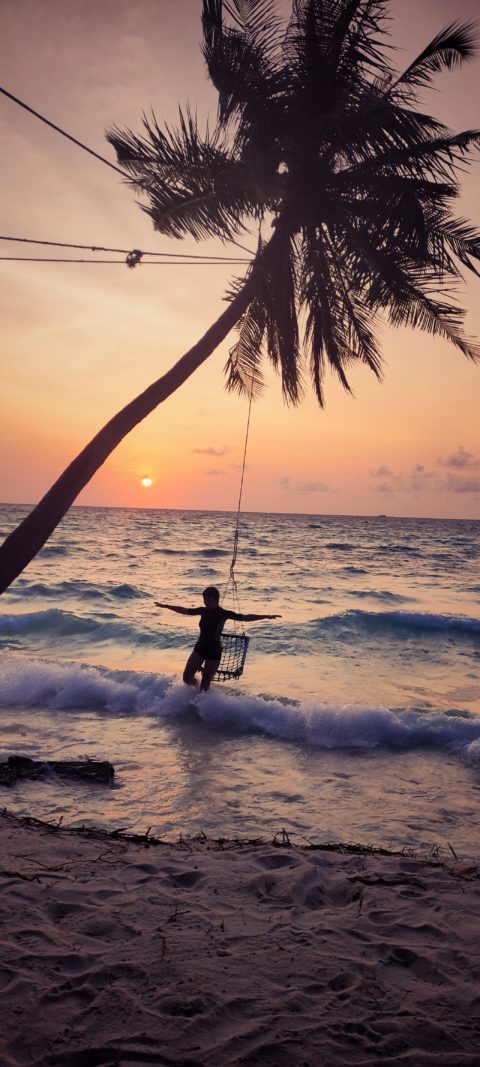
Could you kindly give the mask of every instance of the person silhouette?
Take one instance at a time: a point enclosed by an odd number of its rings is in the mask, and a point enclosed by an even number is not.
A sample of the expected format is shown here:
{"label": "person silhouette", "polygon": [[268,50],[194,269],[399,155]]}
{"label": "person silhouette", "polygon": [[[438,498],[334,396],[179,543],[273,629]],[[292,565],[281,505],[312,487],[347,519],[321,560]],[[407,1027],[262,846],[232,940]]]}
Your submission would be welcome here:
{"label": "person silhouette", "polygon": [[183,606],[156,602],[154,606],[190,616],[199,616],[200,635],[187,661],[183,674],[183,681],[188,685],[197,685],[196,674],[202,670],[201,690],[208,690],[219,665],[222,651],[221,636],[225,622],[231,620],[249,622],[282,618],[278,614],[242,614],[220,607],[220,592],[215,586],[209,586],[203,592],[204,607],[187,608]]}

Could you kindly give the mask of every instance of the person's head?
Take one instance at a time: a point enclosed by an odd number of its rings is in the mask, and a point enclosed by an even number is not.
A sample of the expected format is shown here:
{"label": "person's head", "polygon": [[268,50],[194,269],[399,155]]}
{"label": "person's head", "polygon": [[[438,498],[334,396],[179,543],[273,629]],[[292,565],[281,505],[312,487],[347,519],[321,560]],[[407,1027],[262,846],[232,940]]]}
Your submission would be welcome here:
{"label": "person's head", "polygon": [[211,586],[206,588],[203,592],[203,599],[206,607],[209,608],[217,607],[219,603],[220,597],[219,590],[215,587]]}

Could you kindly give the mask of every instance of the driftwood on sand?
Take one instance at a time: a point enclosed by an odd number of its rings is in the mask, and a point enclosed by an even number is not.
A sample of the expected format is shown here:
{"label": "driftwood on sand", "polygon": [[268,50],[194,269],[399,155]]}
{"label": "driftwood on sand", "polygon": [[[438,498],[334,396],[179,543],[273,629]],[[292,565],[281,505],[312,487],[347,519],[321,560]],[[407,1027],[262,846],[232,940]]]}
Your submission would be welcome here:
{"label": "driftwood on sand", "polygon": [[88,781],[101,784],[112,784],[114,776],[114,767],[109,761],[90,759],[49,760],[36,760],[25,756],[13,755],[6,762],[0,763],[0,785],[10,786],[15,783],[18,779],[43,777],[52,771],[60,777],[76,777]]}

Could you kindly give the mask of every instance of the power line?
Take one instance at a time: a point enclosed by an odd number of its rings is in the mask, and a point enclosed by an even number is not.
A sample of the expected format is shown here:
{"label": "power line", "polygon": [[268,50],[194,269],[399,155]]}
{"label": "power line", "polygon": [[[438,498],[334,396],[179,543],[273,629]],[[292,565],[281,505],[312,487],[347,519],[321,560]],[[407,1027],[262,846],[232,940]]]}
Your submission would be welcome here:
{"label": "power line", "polygon": [[4,88],[0,86],[0,93],[4,95],[60,134],[114,170],[128,180],[132,180],[130,175],[71,135],[37,111],[9,92]]}
{"label": "power line", "polygon": [[[112,169],[131,182],[133,177],[118,167],[110,161],[93,150],[73,136],[20,99],[0,85],[0,93],[17,104],[25,110],[36,117],[45,124]],[[253,256],[251,250],[242,245],[232,238],[230,240],[240,248]]]}
{"label": "power line", "polygon": [[[32,257],[0,256],[0,262],[32,262],[55,263],[109,264],[130,266],[125,259],[117,260],[103,259],[105,260],[74,258]],[[217,261],[196,259],[194,260],[142,260],[137,262],[134,266],[139,265],[173,266],[177,265],[180,266],[189,265],[202,266],[206,265],[219,266],[231,263],[235,264],[239,262],[235,260],[230,261],[226,260]]]}
{"label": "power line", "polygon": [[[249,260],[227,256],[212,256],[205,254],[201,255],[193,254],[184,254],[173,252],[163,252],[141,251],[137,249],[117,248],[113,248],[96,244],[87,245],[10,236],[0,235],[0,241],[8,241],[41,245],[53,247],[68,248],[98,252],[102,252],[123,253],[128,255],[133,252],[142,256],[147,255],[155,257],[195,260],[232,263],[249,263]],[[15,257],[0,257],[1,258],[17,258]]]}

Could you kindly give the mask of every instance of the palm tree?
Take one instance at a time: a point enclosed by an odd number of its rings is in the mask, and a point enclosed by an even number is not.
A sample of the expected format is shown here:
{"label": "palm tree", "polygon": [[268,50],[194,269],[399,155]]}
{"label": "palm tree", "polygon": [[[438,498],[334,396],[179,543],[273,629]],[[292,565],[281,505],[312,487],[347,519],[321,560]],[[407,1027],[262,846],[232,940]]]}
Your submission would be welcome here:
{"label": "palm tree", "polygon": [[419,108],[419,93],[442,68],[453,69],[475,54],[473,24],[452,24],[438,34],[401,75],[395,72],[386,28],[387,0],[294,0],[288,26],[278,17],[274,0],[203,0],[203,55],[219,100],[216,125],[202,136],[190,110],[180,111],[178,127],[160,128],[154,116],[145,119],[143,136],[115,129],[107,135],[156,229],[167,236],[235,240],[254,221],[265,219],[273,232],[268,241],[262,242],[244,278],[233,283],[225,310],[198,343],[169,371],[108,422],[0,548],[0,592],[6,588],[37,553],[84,486],[126,434],[185,381],[237,324],[238,336],[227,361],[227,388],[261,391],[260,355],[266,354],[280,374],[285,400],[295,403],[300,399],[307,366],[319,404],[324,405],[324,370],[330,366],[348,391],[348,365],[361,360],[380,378],[381,360],[375,328],[382,317],[394,325],[414,326],[450,340],[472,361],[480,358],[480,347],[466,339],[462,330],[463,312],[449,296],[463,266],[474,271],[480,256],[480,235],[465,221],[452,216],[450,203],[459,195],[458,172],[470,149],[480,142],[478,130],[456,134]]}

